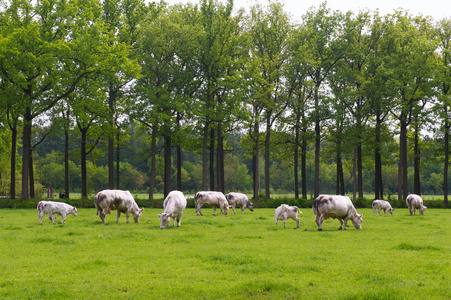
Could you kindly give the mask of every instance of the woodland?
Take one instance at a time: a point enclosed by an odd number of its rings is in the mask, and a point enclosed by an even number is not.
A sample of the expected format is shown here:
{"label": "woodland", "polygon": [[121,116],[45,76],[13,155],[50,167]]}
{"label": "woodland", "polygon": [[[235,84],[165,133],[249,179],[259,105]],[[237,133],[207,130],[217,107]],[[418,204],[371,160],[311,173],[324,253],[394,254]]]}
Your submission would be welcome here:
{"label": "woodland", "polygon": [[0,196],[15,199],[36,199],[47,186],[65,194],[80,193],[82,198],[106,188],[126,189],[147,194],[152,200],[157,192],[165,194],[174,189],[192,193],[200,190],[239,191],[253,195],[254,201],[277,194],[293,194],[296,199],[314,197],[321,193],[352,194],[359,199],[370,193],[377,200],[395,195],[399,201],[410,193],[442,195],[444,208],[448,206],[448,190],[451,65],[451,18],[435,20],[428,16],[414,15],[402,9],[383,16],[377,11],[363,10],[357,13],[330,10],[325,2],[306,11],[301,20],[293,20],[280,1],[268,1],[266,5],[254,5],[248,11],[234,7],[233,1],[203,0],[187,4],[170,5],[166,3],[137,0],[43,0],[0,0]]}

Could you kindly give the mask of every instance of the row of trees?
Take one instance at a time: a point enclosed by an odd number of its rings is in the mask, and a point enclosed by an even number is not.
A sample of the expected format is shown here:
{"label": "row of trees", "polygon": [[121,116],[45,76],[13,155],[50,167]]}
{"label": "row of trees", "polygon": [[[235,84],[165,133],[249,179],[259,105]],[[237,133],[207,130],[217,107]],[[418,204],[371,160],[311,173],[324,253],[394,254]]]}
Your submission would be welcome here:
{"label": "row of trees", "polygon": [[[293,166],[295,197],[307,198],[307,162],[311,154],[314,162],[313,195],[317,196],[322,189],[320,176],[324,160],[336,166],[336,193],[345,193],[345,164],[351,161],[356,196],[363,197],[364,161],[369,160],[373,163],[375,198],[384,198],[383,167],[397,162],[398,200],[407,197],[409,160],[412,156],[414,173],[413,192],[421,193],[421,153],[425,130],[433,134],[437,162],[443,162],[443,191],[447,207],[450,64],[449,60],[451,21],[446,19],[437,22],[425,16],[413,16],[402,10],[381,17],[377,12],[363,11],[357,14],[330,10],[325,3],[306,12],[299,24],[293,21],[280,2],[268,2],[268,6],[254,5],[249,12],[234,10],[233,1],[202,0],[197,4],[167,6],[164,2],[146,4],[141,0],[103,1],[84,0],[67,2],[55,1],[12,1],[4,3],[0,17],[0,88],[2,129],[10,131],[11,197],[15,197],[14,183],[18,129],[22,128],[22,198],[33,197],[33,152],[47,133],[33,131],[33,123],[44,122],[39,128],[61,127],[65,133],[65,190],[69,194],[69,135],[78,131],[82,197],[87,196],[87,156],[93,155],[103,138],[107,139],[108,187],[118,186],[120,162],[120,152],[128,122],[137,122],[149,132],[150,155],[149,198],[153,197],[160,143],[163,149],[165,195],[172,189],[173,161],[174,156],[177,189],[182,189],[182,151],[197,151],[202,157],[202,189],[225,191],[225,152],[231,148],[226,142],[229,135],[239,133],[242,138],[240,146],[252,158],[253,192],[257,201],[260,186],[265,187],[265,197],[269,199],[271,192],[271,164],[275,159],[289,161]],[[398,150],[395,157],[390,149],[394,136],[398,136]],[[260,182],[260,157],[263,161],[264,182]],[[372,150],[371,158],[364,154]]]}

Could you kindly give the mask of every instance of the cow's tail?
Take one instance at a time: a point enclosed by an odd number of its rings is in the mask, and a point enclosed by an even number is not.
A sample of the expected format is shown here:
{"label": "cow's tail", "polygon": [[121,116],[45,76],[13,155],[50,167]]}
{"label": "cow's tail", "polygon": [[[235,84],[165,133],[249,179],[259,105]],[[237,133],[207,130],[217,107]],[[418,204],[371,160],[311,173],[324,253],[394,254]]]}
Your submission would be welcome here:
{"label": "cow's tail", "polygon": [[99,192],[94,198],[94,203],[96,210],[96,215],[99,215],[99,208],[98,204],[100,196],[101,196],[101,192]]}
{"label": "cow's tail", "polygon": [[41,201],[40,201],[37,206],[37,211],[40,212],[43,210],[44,206],[43,202]]}
{"label": "cow's tail", "polygon": [[313,213],[314,211],[315,215],[318,215],[319,211],[318,209],[320,201],[319,198],[315,198],[317,199],[314,199],[312,209],[313,207]]}
{"label": "cow's tail", "polygon": [[411,195],[408,195],[406,199],[409,206],[411,206],[412,198],[411,200]]}

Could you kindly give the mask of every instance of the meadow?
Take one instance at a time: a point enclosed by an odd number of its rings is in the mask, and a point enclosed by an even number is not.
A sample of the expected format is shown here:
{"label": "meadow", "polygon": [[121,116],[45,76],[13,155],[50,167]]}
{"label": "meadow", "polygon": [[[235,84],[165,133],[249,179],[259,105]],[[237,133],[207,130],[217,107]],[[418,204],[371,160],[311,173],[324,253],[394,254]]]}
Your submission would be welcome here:
{"label": "meadow", "polygon": [[287,228],[283,228],[283,220],[274,225],[274,209],[257,209],[236,214],[212,216],[212,208],[203,207],[204,216],[196,216],[194,209],[185,209],[181,228],[160,229],[158,215],[163,209],[146,208],[139,224],[125,222],[125,214],[120,217],[119,224],[115,224],[115,212],[107,216],[107,225],[102,224],[94,208],[79,208],[77,217],[69,215],[64,225],[52,225],[46,215],[41,226],[36,209],[0,209],[0,299],[243,299],[451,299],[451,210],[428,209],[425,215],[410,216],[407,209],[395,209],[394,215],[374,216],[371,209],[357,209],[363,216],[362,230],[356,230],[349,221],[347,231],[338,231],[338,220],[326,220],[323,224],[324,231],[318,232],[311,208],[302,208],[301,228],[294,230],[295,222],[288,219]]}

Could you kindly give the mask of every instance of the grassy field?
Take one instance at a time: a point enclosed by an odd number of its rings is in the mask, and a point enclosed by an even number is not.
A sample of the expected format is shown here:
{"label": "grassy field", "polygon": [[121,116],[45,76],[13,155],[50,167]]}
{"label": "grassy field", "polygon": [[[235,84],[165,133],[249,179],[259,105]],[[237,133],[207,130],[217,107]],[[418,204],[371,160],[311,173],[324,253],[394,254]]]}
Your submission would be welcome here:
{"label": "grassy field", "polygon": [[205,207],[202,216],[196,216],[194,209],[186,209],[180,228],[159,229],[158,209],[145,209],[140,224],[125,223],[125,215],[121,216],[119,224],[115,223],[115,212],[107,216],[107,225],[102,224],[94,209],[79,209],[77,218],[69,214],[65,225],[54,225],[45,217],[42,226],[38,220],[38,215],[35,209],[0,210],[0,299],[401,299],[451,299],[451,210],[428,209],[425,215],[410,216],[406,209],[395,210],[394,215],[374,216],[371,209],[357,209],[363,216],[362,230],[357,230],[351,225],[347,231],[338,231],[338,220],[328,220],[323,223],[324,232],[318,232],[311,209],[302,209],[301,228],[294,231],[295,222],[289,219],[285,230],[282,221],[275,227],[274,220],[274,209],[257,209],[253,212],[246,210],[244,214],[212,216],[212,209]]}

